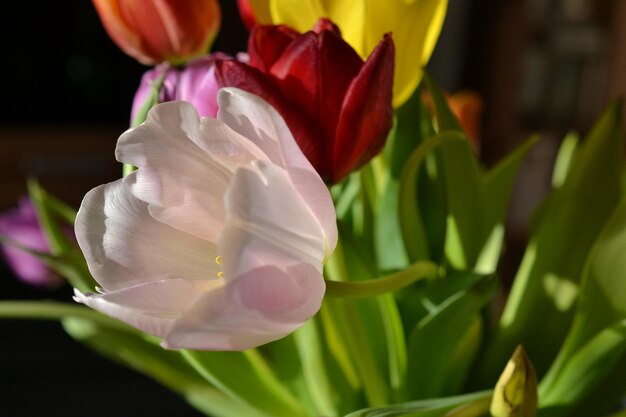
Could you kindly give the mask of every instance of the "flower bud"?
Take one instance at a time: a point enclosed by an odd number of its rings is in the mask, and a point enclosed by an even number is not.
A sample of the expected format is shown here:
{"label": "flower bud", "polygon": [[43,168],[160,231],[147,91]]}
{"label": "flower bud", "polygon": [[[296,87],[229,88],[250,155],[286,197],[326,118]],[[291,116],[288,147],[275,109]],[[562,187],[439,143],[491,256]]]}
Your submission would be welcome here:
{"label": "flower bud", "polygon": [[491,415],[494,417],[535,417],[537,413],[537,377],[533,366],[526,354],[522,346],[518,346],[513,355],[507,364],[495,387],[492,402],[490,408]]}
{"label": "flower bud", "polygon": [[219,29],[221,17],[221,11],[217,0],[93,0],[94,5],[106,30],[115,43],[126,53],[146,65],[156,64],[167,61],[177,65],[203,54],[209,49]]}

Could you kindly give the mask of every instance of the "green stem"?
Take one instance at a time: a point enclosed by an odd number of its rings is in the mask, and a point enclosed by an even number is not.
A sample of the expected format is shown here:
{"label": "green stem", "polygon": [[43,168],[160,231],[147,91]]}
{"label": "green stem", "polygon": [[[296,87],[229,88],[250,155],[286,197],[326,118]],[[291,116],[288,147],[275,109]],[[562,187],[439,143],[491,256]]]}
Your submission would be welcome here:
{"label": "green stem", "polygon": [[119,321],[110,318],[98,312],[88,308],[73,304],[50,301],[0,301],[0,319],[28,319],[51,320],[57,321],[68,317],[83,318],[113,328],[126,331],[132,330],[129,326]]}
{"label": "green stem", "polygon": [[418,261],[404,270],[398,272],[381,278],[361,281],[345,281],[325,280],[326,284],[326,295],[331,297],[352,298],[358,298],[376,296],[404,288],[420,280],[437,277],[438,266],[432,262],[426,261]]}

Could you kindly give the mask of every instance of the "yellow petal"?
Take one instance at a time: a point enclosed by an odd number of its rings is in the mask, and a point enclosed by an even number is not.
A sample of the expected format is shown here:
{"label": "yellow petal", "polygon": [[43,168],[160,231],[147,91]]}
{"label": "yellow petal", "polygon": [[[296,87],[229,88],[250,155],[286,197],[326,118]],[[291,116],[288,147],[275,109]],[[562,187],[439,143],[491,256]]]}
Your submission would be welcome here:
{"label": "yellow petal", "polygon": [[442,27],[447,7],[447,0],[416,0],[409,4],[404,0],[389,0],[385,2],[374,0],[369,0],[367,4],[365,40],[366,49],[371,51],[386,32],[391,32],[396,46],[396,61],[394,87],[394,107],[398,107],[409,98],[421,80],[422,76],[422,68],[429,60]]}
{"label": "yellow petal", "polygon": [[285,24],[301,32],[305,32],[311,29],[319,18],[327,15],[320,0],[270,0],[269,4],[272,23],[277,24]]}

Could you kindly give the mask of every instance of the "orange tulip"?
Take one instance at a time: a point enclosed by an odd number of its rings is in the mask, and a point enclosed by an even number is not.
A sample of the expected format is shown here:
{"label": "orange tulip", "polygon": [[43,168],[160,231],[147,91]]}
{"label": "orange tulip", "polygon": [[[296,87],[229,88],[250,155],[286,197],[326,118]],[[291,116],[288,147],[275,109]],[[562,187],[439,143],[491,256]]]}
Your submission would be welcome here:
{"label": "orange tulip", "polygon": [[126,53],[147,66],[167,61],[177,65],[203,54],[209,49],[219,29],[221,17],[221,11],[217,0],[93,0],[94,5],[106,30],[115,43]]}
{"label": "orange tulip", "polygon": [[[480,135],[481,121],[483,112],[484,104],[482,97],[476,92],[469,90],[462,90],[451,94],[447,93],[445,94],[448,106],[459,122],[465,133],[473,146],[474,150],[479,151],[480,147]],[[430,94],[426,91],[422,94],[422,98],[430,111],[434,114],[434,107]]]}

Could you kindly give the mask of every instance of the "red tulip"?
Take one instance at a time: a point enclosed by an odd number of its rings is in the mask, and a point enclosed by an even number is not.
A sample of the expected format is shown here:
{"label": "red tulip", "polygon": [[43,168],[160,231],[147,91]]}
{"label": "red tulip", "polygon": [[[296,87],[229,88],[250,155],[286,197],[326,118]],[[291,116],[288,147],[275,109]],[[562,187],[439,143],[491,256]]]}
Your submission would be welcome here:
{"label": "red tulip", "polygon": [[95,7],[108,34],[123,51],[143,64],[150,65],[168,61],[174,64],[179,64],[203,54],[209,49],[219,29],[221,16],[221,11],[217,0],[92,0]]}
{"label": "red tulip", "polygon": [[280,112],[302,150],[326,182],[335,183],[366,163],[381,151],[392,125],[392,91],[394,64],[394,46],[390,34],[386,35],[364,63],[359,56],[341,37],[339,29],[328,19],[321,19],[312,31],[302,34],[284,26],[256,26],[251,32],[248,43],[249,63],[245,64],[234,60],[217,61],[215,73],[221,86],[237,87],[255,94],[263,98]]}

